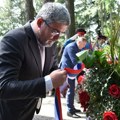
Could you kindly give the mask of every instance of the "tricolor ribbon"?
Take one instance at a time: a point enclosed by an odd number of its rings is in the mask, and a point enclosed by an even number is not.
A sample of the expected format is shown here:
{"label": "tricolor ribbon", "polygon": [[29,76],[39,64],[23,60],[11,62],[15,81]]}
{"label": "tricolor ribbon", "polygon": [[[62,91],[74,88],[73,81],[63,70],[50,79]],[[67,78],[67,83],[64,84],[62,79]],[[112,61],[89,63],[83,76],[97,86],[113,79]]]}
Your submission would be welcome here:
{"label": "tricolor ribbon", "polygon": [[[54,105],[55,111],[55,120],[63,120],[62,113],[61,99],[60,93],[60,89],[58,88],[56,88],[55,93],[55,107]],[[66,70],[68,74],[74,74],[75,76],[79,74],[85,67],[86,66],[82,63],[77,63],[79,64],[75,65],[73,69],[69,68],[65,68],[64,70]]]}
{"label": "tricolor ribbon", "polygon": [[64,68],[64,70],[66,70],[68,74],[79,74],[85,67],[84,63],[79,63],[75,65],[73,69],[69,68]]}
{"label": "tricolor ribbon", "polygon": [[56,88],[55,93],[55,107],[54,105],[55,109],[55,120],[63,120],[62,115],[62,109],[61,104],[60,93],[60,89],[58,88]]}
{"label": "tricolor ribbon", "polygon": [[68,75],[67,76],[68,78],[72,80],[73,79],[74,80],[77,76],[78,74],[82,72],[82,71],[85,67],[84,63],[78,63],[72,68],[74,69],[69,68],[65,68],[65,70],[66,70]]}

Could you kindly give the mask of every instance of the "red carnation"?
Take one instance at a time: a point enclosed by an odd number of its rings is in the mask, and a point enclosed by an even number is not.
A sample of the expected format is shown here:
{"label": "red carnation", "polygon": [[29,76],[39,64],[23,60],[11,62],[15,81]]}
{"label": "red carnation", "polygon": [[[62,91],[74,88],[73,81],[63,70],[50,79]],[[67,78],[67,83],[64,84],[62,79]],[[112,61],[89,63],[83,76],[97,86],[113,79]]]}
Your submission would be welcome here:
{"label": "red carnation", "polygon": [[118,120],[118,119],[115,113],[111,111],[106,111],[108,112],[104,112],[103,116],[103,120]]}
{"label": "red carnation", "polygon": [[120,90],[119,86],[118,86],[114,84],[110,86],[109,89],[109,94],[114,97],[117,98],[119,98],[120,96]]}
{"label": "red carnation", "polygon": [[80,91],[79,94],[79,98],[81,105],[82,108],[83,106],[84,110],[85,111],[87,110],[85,109],[89,106],[88,105],[90,98],[89,94],[85,91]]}

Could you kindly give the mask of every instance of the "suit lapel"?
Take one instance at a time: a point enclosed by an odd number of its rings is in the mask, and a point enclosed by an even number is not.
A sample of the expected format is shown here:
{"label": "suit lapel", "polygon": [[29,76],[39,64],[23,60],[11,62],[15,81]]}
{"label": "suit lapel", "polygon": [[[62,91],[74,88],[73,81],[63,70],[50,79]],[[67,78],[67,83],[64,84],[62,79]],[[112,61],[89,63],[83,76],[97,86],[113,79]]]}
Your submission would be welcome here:
{"label": "suit lapel", "polygon": [[42,75],[42,71],[41,58],[40,54],[37,43],[33,42],[33,40],[31,40],[29,44],[32,52],[35,58],[37,65],[39,69],[40,74]]}
{"label": "suit lapel", "polygon": [[45,62],[43,72],[44,76],[46,74],[48,74],[48,69],[49,69],[51,65],[50,66],[51,62],[51,58],[52,54],[51,55],[52,51],[51,53],[51,48],[45,48]]}
{"label": "suit lapel", "polygon": [[49,66],[50,66],[51,54],[49,53],[51,53],[49,48],[45,48],[45,62],[43,72],[44,76],[48,70]]}
{"label": "suit lapel", "polygon": [[37,41],[37,40],[31,27],[30,23],[27,23],[25,26],[25,30],[29,40],[29,44],[28,42],[29,46],[30,47],[34,57],[39,70],[40,75],[42,75],[42,71],[41,58],[38,46]]}

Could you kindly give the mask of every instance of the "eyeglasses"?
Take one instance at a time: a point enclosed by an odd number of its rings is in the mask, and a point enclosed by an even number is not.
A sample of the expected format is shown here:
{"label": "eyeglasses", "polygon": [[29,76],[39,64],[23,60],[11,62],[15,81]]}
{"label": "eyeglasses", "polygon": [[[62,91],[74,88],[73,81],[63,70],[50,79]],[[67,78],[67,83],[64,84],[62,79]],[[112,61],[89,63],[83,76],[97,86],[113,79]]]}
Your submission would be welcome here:
{"label": "eyeglasses", "polygon": [[53,28],[44,20],[45,23],[48,28],[50,29],[53,36],[58,35],[61,33],[60,31],[54,28]]}

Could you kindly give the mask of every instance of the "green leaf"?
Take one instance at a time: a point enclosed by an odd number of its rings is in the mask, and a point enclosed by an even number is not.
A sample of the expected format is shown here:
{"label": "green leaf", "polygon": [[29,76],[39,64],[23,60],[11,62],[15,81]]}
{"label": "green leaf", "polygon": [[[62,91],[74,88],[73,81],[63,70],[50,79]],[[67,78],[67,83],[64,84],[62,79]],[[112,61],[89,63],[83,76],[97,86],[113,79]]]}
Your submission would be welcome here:
{"label": "green leaf", "polygon": [[78,62],[81,62],[82,61],[87,57],[88,53],[89,50],[85,50],[81,51],[77,53],[76,54]]}
{"label": "green leaf", "polygon": [[82,50],[84,51],[79,52],[76,54],[78,62],[79,62],[79,61],[84,63],[87,69],[88,68],[93,67],[96,57],[93,51],[86,50]]}
{"label": "green leaf", "polygon": [[93,67],[96,60],[95,61],[96,58],[94,54],[94,52],[90,53],[88,53],[86,57],[83,61],[84,65],[85,63],[86,68],[90,68]]}

